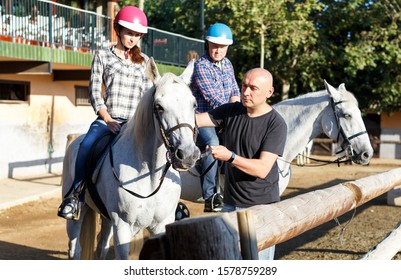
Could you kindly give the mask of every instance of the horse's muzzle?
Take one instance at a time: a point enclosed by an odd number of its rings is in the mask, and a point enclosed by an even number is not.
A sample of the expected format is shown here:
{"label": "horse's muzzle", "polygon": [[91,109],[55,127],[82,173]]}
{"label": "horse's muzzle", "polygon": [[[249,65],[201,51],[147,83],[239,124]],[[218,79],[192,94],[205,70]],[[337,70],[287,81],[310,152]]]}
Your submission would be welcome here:
{"label": "horse's muzzle", "polygon": [[362,165],[368,165],[373,155],[373,153],[371,153],[368,151],[364,151],[363,152],[356,154],[354,153],[353,157],[352,155],[352,161],[355,163]]}
{"label": "horse's muzzle", "polygon": [[197,161],[200,157],[200,152],[199,148],[195,146],[195,147],[192,153],[185,153],[183,150],[179,149],[176,150],[171,159],[171,163],[173,168],[178,171],[186,171],[191,168],[194,167]]}

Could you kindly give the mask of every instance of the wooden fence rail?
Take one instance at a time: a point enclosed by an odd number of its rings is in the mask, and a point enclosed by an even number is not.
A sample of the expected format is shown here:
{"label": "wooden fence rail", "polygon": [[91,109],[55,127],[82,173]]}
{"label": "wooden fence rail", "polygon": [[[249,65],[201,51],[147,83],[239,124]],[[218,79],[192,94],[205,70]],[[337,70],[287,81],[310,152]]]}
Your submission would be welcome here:
{"label": "wooden fence rail", "polygon": [[361,260],[388,260],[393,258],[401,249],[401,220],[394,229],[378,244],[366,254],[362,256]]}
{"label": "wooden fence rail", "polygon": [[[293,197],[274,204],[255,206],[247,209],[252,211],[257,239],[257,245],[259,251],[273,245],[284,242],[309,230],[342,215],[347,212],[387,192],[397,186],[401,186],[401,167],[386,172],[373,175],[360,179],[333,186],[329,188],[314,191]],[[209,215],[187,219],[167,225],[165,233],[148,239],[144,244],[139,259],[236,259],[240,257],[238,248],[239,244],[237,214],[235,212],[216,215]]]}

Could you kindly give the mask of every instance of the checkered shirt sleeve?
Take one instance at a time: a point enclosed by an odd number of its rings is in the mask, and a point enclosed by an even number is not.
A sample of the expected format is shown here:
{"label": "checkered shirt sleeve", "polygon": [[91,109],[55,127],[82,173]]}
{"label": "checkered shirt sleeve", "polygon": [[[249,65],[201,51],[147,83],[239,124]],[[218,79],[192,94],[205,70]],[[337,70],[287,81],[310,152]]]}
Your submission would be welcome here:
{"label": "checkered shirt sleeve", "polygon": [[191,85],[191,89],[198,103],[198,112],[206,112],[223,104],[228,103],[231,96],[240,96],[240,93],[238,85],[235,79],[234,70],[230,61],[226,57],[222,61],[222,71],[218,66],[213,63],[208,55],[204,55],[199,60],[195,62]]}

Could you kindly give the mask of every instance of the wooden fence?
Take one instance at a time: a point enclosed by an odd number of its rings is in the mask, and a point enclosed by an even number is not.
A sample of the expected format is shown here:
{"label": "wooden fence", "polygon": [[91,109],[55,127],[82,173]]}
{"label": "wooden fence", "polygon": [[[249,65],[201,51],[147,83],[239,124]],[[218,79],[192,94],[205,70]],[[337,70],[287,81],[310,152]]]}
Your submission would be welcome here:
{"label": "wooden fence", "polygon": [[383,241],[378,244],[360,259],[362,260],[385,260],[392,259],[401,249],[401,220],[396,227],[383,239]]}
{"label": "wooden fence", "polygon": [[[252,211],[253,221],[256,233],[257,247],[259,251],[276,244],[284,242],[328,221],[340,216],[353,209],[387,192],[397,186],[401,186],[401,167],[386,172],[351,181],[324,189],[310,192],[269,205],[254,206],[246,210]],[[187,219],[167,225],[165,233],[150,238],[146,240],[140,254],[140,259],[240,259],[241,255],[239,247],[240,242],[238,221],[236,212],[215,215],[209,215]]]}

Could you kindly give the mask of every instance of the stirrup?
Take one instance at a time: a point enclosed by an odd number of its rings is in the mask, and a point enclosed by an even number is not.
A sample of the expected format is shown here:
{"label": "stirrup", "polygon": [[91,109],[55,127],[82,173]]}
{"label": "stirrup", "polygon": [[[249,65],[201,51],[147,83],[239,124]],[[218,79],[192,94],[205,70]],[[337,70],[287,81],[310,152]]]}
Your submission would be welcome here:
{"label": "stirrup", "polygon": [[57,215],[68,220],[78,220],[79,218],[79,200],[77,197],[73,196],[72,197],[68,197],[64,199],[61,205],[59,206]]}
{"label": "stirrup", "polygon": [[185,218],[189,218],[190,216],[190,212],[188,208],[184,203],[180,202],[178,202],[175,215],[175,220],[178,221]]}

